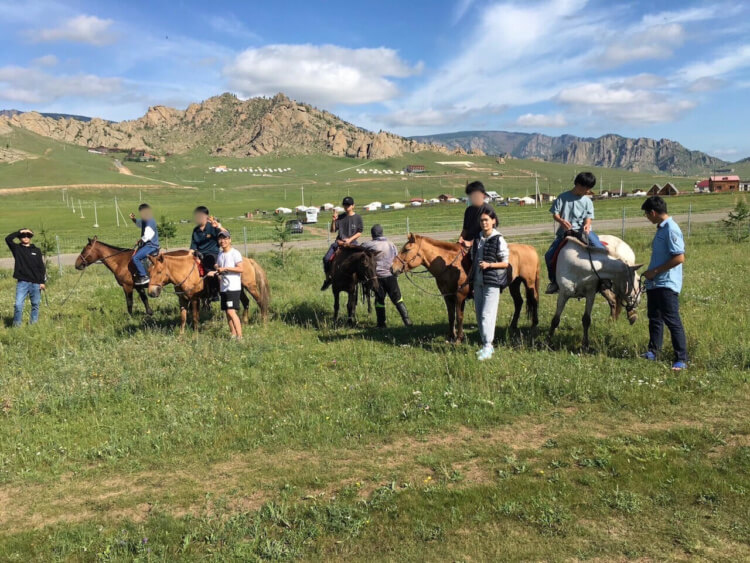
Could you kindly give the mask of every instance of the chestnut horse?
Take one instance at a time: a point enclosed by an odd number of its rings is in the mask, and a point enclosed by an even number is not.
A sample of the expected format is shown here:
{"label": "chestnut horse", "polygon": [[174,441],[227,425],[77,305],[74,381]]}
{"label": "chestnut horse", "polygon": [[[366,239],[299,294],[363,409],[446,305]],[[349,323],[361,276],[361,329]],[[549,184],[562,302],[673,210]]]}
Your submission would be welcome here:
{"label": "chestnut horse", "polygon": [[[162,253],[157,256],[149,256],[151,266],[149,270],[150,282],[148,288],[149,295],[154,298],[159,297],[164,286],[168,284],[174,285],[180,306],[180,333],[183,334],[187,321],[188,306],[192,312],[193,328],[197,331],[199,320],[199,303],[206,289],[196,257],[192,251],[177,251],[170,253]],[[258,305],[262,320],[267,320],[270,301],[270,289],[265,272],[258,263],[249,258],[243,258],[242,282],[243,290],[240,297],[243,307],[243,321],[249,321],[249,299],[245,293],[246,290],[252,295]]]}
{"label": "chestnut horse", "polygon": [[113,273],[117,282],[122,288],[125,294],[128,313],[133,315],[133,291],[136,290],[145,308],[147,315],[152,315],[153,311],[149,304],[147,295],[144,287],[134,287],[134,280],[135,269],[131,261],[135,249],[117,247],[101,242],[96,236],[88,239],[88,243],[82,250],[75,263],[75,268],[80,271],[95,263],[100,262]]}
{"label": "chestnut horse", "polygon": [[[468,273],[470,269],[470,262],[459,244],[441,241],[410,233],[406,243],[394,261],[392,268],[393,274],[406,273],[422,264],[435,277],[439,291],[445,302],[449,319],[449,342],[460,342],[464,339],[463,322],[465,302],[469,294]],[[538,325],[539,279],[540,262],[535,249],[529,245],[517,244],[509,244],[510,254],[509,262],[512,269],[512,279],[509,287],[515,308],[510,327],[516,330],[523,303],[521,292],[521,283],[526,287],[527,314],[532,319],[532,328]]]}

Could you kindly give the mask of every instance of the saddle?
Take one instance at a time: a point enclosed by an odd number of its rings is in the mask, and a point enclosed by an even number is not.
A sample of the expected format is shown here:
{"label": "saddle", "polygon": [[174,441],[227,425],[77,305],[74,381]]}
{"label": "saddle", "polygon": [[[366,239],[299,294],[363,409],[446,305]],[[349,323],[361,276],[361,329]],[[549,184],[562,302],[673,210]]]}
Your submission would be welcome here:
{"label": "saddle", "polygon": [[[583,230],[577,231],[570,230],[565,233],[565,237],[557,248],[552,258],[551,262],[552,270],[556,272],[556,267],[559,254],[561,251],[569,242],[577,244],[585,249],[590,246],[588,235]],[[608,246],[607,242],[601,241],[604,246]]]}

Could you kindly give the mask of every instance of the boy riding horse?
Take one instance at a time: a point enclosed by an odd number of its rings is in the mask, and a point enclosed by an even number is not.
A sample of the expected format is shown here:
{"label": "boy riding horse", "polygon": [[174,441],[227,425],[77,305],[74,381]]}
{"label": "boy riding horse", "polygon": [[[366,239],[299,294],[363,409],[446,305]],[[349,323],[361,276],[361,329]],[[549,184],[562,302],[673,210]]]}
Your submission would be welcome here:
{"label": "boy riding horse", "polygon": [[337,236],[334,242],[330,247],[323,259],[323,265],[326,278],[321,288],[321,292],[327,289],[331,285],[332,262],[337,249],[341,246],[345,245],[358,244],[358,240],[361,236],[364,228],[362,217],[355,212],[354,205],[354,201],[352,197],[348,196],[343,199],[342,206],[345,212],[344,217],[339,217],[338,212],[334,211],[330,227],[330,232],[337,232]]}

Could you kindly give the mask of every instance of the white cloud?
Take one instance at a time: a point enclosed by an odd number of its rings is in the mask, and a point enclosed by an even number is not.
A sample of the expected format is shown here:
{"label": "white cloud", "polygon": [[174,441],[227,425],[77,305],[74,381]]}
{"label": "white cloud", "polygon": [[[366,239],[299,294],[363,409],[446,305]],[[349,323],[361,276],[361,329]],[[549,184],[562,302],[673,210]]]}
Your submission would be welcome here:
{"label": "white cloud", "polygon": [[474,0],[457,0],[454,7],[453,16],[453,21],[454,25],[464,18],[474,3]]}
{"label": "white cloud", "polygon": [[666,59],[673,55],[675,49],[684,43],[686,34],[682,25],[675,23],[650,26],[645,29],[622,33],[617,32],[617,38],[605,48],[599,62],[605,66],[615,66],[639,60],[656,59]]}
{"label": "white cloud", "polygon": [[248,49],[239,54],[224,70],[224,75],[230,87],[245,96],[268,95],[283,92],[299,100],[322,105],[343,104],[356,105],[388,100],[398,95],[398,88],[391,78],[407,77],[419,71],[419,66],[411,67],[401,59],[395,50],[386,48],[367,48],[353,49],[330,45],[300,45],[278,44]]}
{"label": "white cloud", "polygon": [[720,77],[731,73],[738,70],[750,67],[750,44],[746,44],[733,47],[724,54],[711,61],[706,61],[690,64],[683,68],[679,73],[680,77],[687,81],[691,82],[709,77]]}
{"label": "white cloud", "polygon": [[29,68],[14,66],[0,67],[0,99],[27,104],[38,104],[51,102],[61,98],[72,97],[93,98],[112,95],[120,91],[122,87],[122,81],[118,78],[109,78],[86,74],[55,76],[36,68]]}
{"label": "white cloud", "polygon": [[675,99],[665,94],[649,90],[628,88],[617,84],[591,83],[572,87],[561,90],[555,100],[570,107],[575,111],[594,116],[605,117],[614,121],[627,122],[639,124],[652,124],[673,121],[687,111],[696,106],[695,102],[685,99]]}
{"label": "white cloud", "polygon": [[560,114],[538,114],[528,113],[522,115],[517,118],[513,125],[526,128],[556,128],[568,126],[568,123],[564,115]]}
{"label": "white cloud", "polygon": [[245,25],[240,19],[235,16],[225,16],[215,15],[208,18],[208,23],[213,30],[220,33],[231,35],[238,38],[256,42],[261,40],[261,36],[249,29]]}
{"label": "white cloud", "polygon": [[57,65],[59,61],[55,55],[50,54],[43,56],[39,57],[32,60],[32,65],[42,67],[52,67]]}
{"label": "white cloud", "polygon": [[89,44],[99,46],[109,44],[116,40],[116,35],[109,29],[114,22],[110,19],[102,19],[95,16],[85,15],[79,15],[66,20],[58,27],[30,31],[29,35],[34,42],[47,42],[66,41]]}
{"label": "white cloud", "polygon": [[404,110],[393,112],[385,117],[385,123],[390,126],[425,127],[452,125],[480,117],[482,118],[503,113],[507,110],[507,106],[497,105],[489,105],[478,108],[458,107],[447,107],[438,109],[432,108],[426,108],[414,111]]}

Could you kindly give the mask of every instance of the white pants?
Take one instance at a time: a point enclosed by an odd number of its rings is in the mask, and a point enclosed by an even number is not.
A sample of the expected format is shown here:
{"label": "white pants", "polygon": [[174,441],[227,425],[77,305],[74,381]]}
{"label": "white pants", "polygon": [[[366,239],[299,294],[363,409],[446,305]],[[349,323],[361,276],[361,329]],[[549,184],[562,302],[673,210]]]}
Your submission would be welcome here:
{"label": "white pants", "polygon": [[474,298],[475,308],[479,329],[480,337],[482,345],[492,345],[495,335],[496,320],[500,294],[500,288],[494,287],[484,286],[480,280],[474,284]]}

